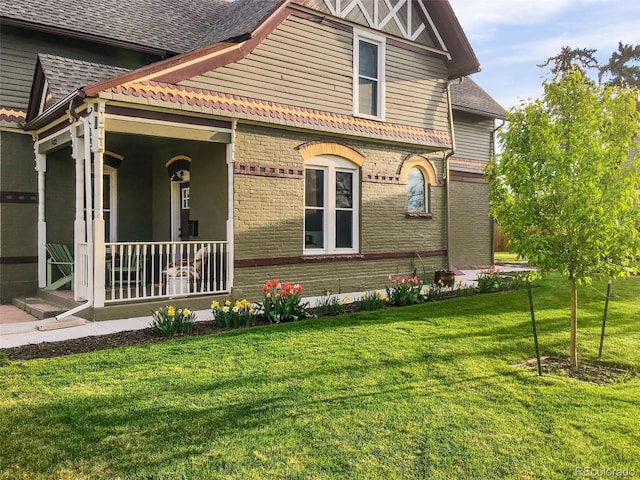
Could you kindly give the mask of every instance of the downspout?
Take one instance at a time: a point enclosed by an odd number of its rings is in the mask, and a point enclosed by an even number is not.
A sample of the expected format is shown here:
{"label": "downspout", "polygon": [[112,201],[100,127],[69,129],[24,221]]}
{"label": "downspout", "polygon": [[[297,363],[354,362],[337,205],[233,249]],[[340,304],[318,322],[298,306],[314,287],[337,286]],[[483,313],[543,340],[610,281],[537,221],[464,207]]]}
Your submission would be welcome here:
{"label": "downspout", "polygon": [[453,115],[452,108],[451,93],[450,89],[451,81],[446,81],[446,88],[448,113],[449,129],[451,141],[451,148],[448,153],[445,154],[444,159],[445,190],[446,212],[446,248],[447,254],[446,265],[446,269],[450,271],[451,265],[451,244],[450,239],[451,235],[450,206],[450,178],[449,159],[455,154],[456,148]]}
{"label": "downspout", "polygon": [[[494,219],[492,215],[490,215],[490,224],[491,228],[490,241],[490,255],[491,265],[495,264],[495,244],[494,240],[495,230],[495,223]],[[502,123],[492,130],[491,134],[490,145],[491,146],[490,157],[492,160],[495,155],[495,138],[496,132],[502,128],[505,124],[507,120],[502,120]]]}
{"label": "downspout", "polygon": [[[80,118],[70,104],[69,112],[74,119],[79,120],[83,123],[84,137],[85,195],[85,217],[88,263],[87,280],[91,287],[87,289],[87,302],[60,314],[55,317],[57,321],[76,314],[93,306],[93,214],[92,193],[91,170],[91,138],[90,115]],[[89,114],[92,109],[88,109]]]}

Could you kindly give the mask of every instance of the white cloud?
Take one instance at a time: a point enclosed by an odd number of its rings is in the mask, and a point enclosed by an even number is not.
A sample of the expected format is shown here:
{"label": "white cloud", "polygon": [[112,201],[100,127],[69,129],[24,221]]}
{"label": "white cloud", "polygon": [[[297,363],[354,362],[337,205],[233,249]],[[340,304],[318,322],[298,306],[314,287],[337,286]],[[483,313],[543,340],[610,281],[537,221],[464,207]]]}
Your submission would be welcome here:
{"label": "white cloud", "polygon": [[[640,14],[640,2],[623,0],[449,0],[465,32],[470,40],[480,42],[499,37],[504,28],[523,27],[539,25],[544,29],[557,24],[559,29],[575,31],[576,46],[588,46],[592,48],[609,48],[617,45],[618,39],[630,43],[640,43],[638,21]],[[619,23],[623,14],[627,22]]]}
{"label": "white cloud", "polygon": [[534,24],[559,13],[574,4],[576,0],[493,0],[489,1],[469,0],[450,0],[453,9],[467,35],[481,35],[489,28],[500,25],[525,25]]}

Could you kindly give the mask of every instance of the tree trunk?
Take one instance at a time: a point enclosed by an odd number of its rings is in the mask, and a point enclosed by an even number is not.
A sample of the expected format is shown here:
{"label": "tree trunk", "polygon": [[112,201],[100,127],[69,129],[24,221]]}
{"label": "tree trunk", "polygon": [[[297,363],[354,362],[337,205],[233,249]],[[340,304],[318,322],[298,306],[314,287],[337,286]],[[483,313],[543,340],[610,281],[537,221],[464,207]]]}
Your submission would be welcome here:
{"label": "tree trunk", "polygon": [[577,354],[577,298],[576,281],[574,277],[570,275],[571,301],[571,322],[570,345],[570,362],[573,367],[578,367]]}

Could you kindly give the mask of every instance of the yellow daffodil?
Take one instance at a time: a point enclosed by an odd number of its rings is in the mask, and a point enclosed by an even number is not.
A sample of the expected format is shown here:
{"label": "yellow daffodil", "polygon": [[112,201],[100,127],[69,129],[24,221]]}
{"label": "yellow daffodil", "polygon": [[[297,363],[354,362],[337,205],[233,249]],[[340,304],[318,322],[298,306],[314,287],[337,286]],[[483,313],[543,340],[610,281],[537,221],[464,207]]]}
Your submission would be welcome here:
{"label": "yellow daffodil", "polygon": [[172,317],[175,316],[175,310],[173,306],[169,306],[167,310],[167,314]]}
{"label": "yellow daffodil", "polygon": [[191,312],[190,310],[185,308],[183,311],[183,315],[188,316],[192,313]]}
{"label": "yellow daffodil", "polygon": [[231,304],[232,304],[230,300],[226,300],[225,302],[225,306],[231,306]]}
{"label": "yellow daffodil", "polygon": [[212,308],[216,309],[220,308],[220,303],[217,301],[213,301],[212,304]]}
{"label": "yellow daffodil", "polygon": [[256,311],[252,308],[250,308],[249,311],[249,313],[253,315],[255,312]]}

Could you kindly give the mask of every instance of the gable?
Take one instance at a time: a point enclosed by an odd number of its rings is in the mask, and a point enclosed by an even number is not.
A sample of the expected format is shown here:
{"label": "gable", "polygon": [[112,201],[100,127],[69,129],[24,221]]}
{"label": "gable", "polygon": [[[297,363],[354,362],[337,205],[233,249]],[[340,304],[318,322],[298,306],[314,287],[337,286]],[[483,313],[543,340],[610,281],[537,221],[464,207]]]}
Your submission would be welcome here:
{"label": "gable", "polygon": [[27,113],[27,121],[31,120],[52,106],[60,102],[79,88],[128,72],[128,69],[51,55],[39,54],[37,60]]}
{"label": "gable", "polygon": [[479,63],[448,1],[420,0],[295,0],[295,2],[308,8],[322,12],[339,19],[412,42],[430,51],[440,53],[445,57],[450,79],[462,77],[479,71]]}
{"label": "gable", "polygon": [[336,17],[398,37],[430,47],[445,51],[444,47],[438,40],[440,35],[434,27],[422,2],[414,2],[407,0],[380,1],[376,0],[303,0],[302,5],[315,10],[321,11]]}
{"label": "gable", "polygon": [[[267,101],[273,101],[296,107],[307,108],[349,116],[353,116],[353,57],[354,31],[350,27],[316,21],[317,17],[294,12],[277,27],[246,57],[196,76],[175,83],[187,87],[193,87]],[[385,89],[387,122],[421,128],[425,127],[443,131],[448,129],[446,97],[442,80],[448,75],[442,57],[408,49],[398,42],[388,42],[387,47]]]}

